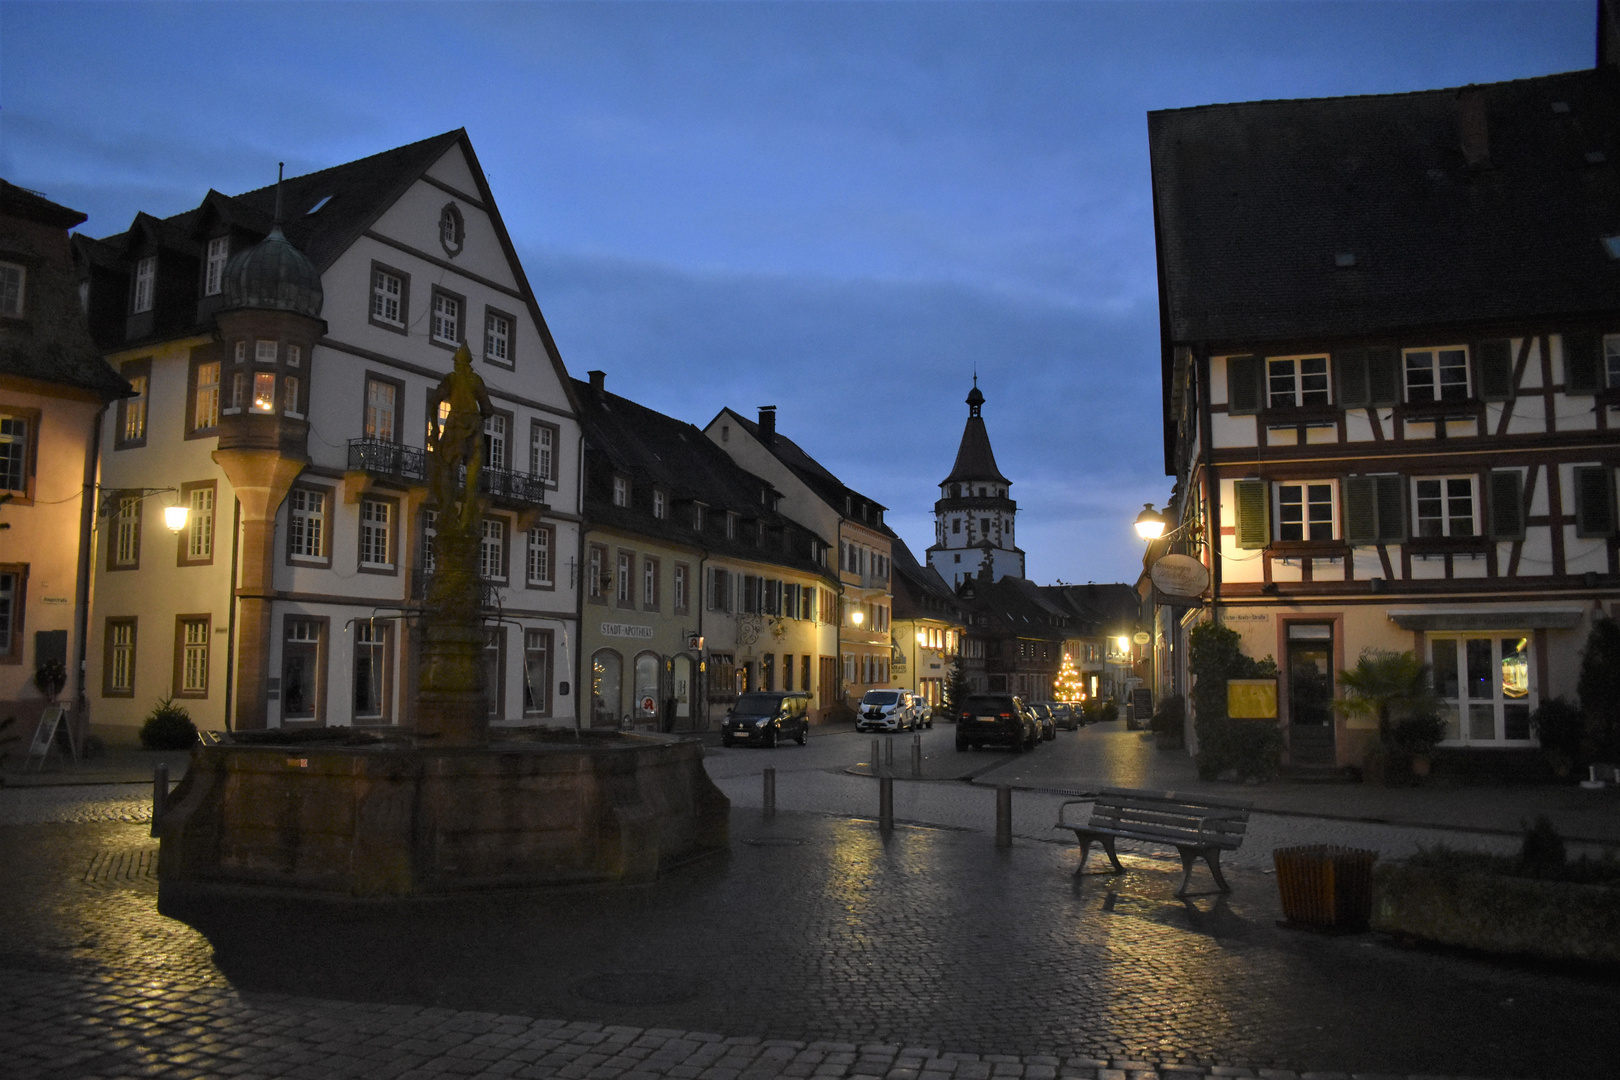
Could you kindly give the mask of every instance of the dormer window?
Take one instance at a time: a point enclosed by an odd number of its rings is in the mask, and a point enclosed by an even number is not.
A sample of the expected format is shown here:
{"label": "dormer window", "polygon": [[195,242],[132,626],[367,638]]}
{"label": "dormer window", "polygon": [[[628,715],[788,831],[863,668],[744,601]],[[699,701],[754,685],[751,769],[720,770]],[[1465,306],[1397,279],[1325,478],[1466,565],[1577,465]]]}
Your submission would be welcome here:
{"label": "dormer window", "polygon": [[212,238],[208,243],[205,264],[204,295],[209,296],[217,295],[222,291],[223,275],[229,256],[229,236]]}
{"label": "dormer window", "polygon": [[131,309],[132,313],[139,314],[152,310],[157,256],[146,256],[137,261],[134,278]]}
{"label": "dormer window", "polygon": [[704,528],[704,506],[701,504],[693,504],[693,529],[697,532],[702,532]]}
{"label": "dormer window", "polygon": [[255,362],[263,364],[274,364],[277,359],[277,342],[273,340],[265,340],[261,339],[255,341]]}
{"label": "dormer window", "polygon": [[612,504],[617,507],[629,507],[629,483],[626,477],[614,476],[612,483]]}
{"label": "dormer window", "polygon": [[0,316],[20,318],[24,315],[24,291],[26,276],[25,268],[18,264],[0,261]]}
{"label": "dormer window", "polygon": [[736,539],[737,535],[738,515],[732,512],[728,512],[726,516],[726,523],[725,534],[728,539]]}
{"label": "dormer window", "polygon": [[652,506],[654,518],[663,519],[667,517],[667,497],[664,491],[658,489],[654,489],[652,497]]}

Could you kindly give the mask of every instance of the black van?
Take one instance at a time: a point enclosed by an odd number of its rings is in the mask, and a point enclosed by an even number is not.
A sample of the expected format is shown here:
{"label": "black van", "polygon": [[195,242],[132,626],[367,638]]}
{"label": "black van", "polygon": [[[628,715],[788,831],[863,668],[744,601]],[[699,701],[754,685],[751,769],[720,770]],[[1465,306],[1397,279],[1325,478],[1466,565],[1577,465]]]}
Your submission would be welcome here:
{"label": "black van", "polygon": [[722,724],[722,746],[729,747],[740,741],[773,748],[780,737],[792,737],[801,746],[805,745],[808,733],[810,694],[802,692],[774,692],[760,691],[741,695]]}

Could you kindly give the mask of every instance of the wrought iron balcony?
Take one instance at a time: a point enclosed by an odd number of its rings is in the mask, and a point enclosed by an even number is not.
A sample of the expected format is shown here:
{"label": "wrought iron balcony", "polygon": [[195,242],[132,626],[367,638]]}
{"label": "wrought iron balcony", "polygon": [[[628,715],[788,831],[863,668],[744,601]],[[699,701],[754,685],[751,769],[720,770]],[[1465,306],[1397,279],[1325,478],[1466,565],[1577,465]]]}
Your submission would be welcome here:
{"label": "wrought iron balcony", "polygon": [[[350,439],[348,447],[348,468],[412,484],[428,483],[428,457],[425,449],[377,439]],[[547,488],[544,478],[531,474],[484,466],[479,470],[479,488],[481,493],[495,500],[530,507],[545,506]]]}

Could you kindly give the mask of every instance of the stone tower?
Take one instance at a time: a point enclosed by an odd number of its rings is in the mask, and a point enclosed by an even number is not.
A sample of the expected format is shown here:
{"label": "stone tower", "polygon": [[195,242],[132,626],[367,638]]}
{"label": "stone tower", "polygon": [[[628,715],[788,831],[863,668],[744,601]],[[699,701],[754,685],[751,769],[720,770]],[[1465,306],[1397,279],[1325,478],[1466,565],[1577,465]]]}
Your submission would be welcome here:
{"label": "stone tower", "polygon": [[1007,576],[1024,577],[1024,552],[1015,545],[1016,503],[1007,495],[1011,482],[998,471],[981,411],[985,399],[975,378],[967,400],[969,414],[954,465],[940,486],[940,499],[935,503],[936,541],[927,551],[927,564],[955,588],[965,579],[987,572],[992,581]]}

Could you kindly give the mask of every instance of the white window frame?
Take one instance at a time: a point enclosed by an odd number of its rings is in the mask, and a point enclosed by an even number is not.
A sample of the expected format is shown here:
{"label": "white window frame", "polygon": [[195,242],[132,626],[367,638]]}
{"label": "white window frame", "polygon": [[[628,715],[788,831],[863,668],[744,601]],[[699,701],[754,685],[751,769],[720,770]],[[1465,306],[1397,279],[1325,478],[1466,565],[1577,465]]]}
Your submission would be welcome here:
{"label": "white window frame", "polygon": [[615,475],[612,481],[612,504],[617,507],[629,507],[629,482],[627,478]]}
{"label": "white window frame", "polygon": [[507,582],[508,572],[506,554],[506,523],[500,518],[485,518],[482,523],[479,548],[479,563],[480,577],[486,581]]}
{"label": "white window frame", "polygon": [[494,413],[484,419],[484,467],[504,471],[509,470],[509,419],[504,413]]}
{"label": "white window frame", "polygon": [[393,503],[380,499],[362,498],[360,506],[360,565],[365,568],[394,570],[392,548]]}
{"label": "white window frame", "polygon": [[278,359],[278,341],[271,339],[255,339],[254,346],[254,363],[274,365]]}
{"label": "white window frame", "polygon": [[451,346],[458,346],[461,342],[462,307],[463,303],[460,299],[447,293],[436,291],[432,295],[431,326],[431,336],[434,341]]}
{"label": "white window frame", "polygon": [[[134,685],[136,634],[136,624],[130,620],[109,621],[107,632],[108,671],[105,691],[113,694],[126,695],[133,693]],[[4,644],[0,642],[0,652],[4,651]]]}
{"label": "white window frame", "polygon": [[531,421],[531,432],[529,462],[529,473],[548,482],[555,480],[555,452],[557,436],[557,429],[550,425],[536,421]]}
{"label": "white window frame", "polygon": [[[250,393],[250,411],[257,414],[272,414],[276,413],[277,389],[277,380],[274,371],[254,371],[253,376],[252,389]],[[199,404],[199,427],[206,426],[200,423],[201,411],[202,387],[200,383],[198,392]],[[217,401],[218,389],[216,384],[214,394]]]}
{"label": "white window frame", "polygon": [[512,320],[506,316],[492,310],[486,310],[484,356],[484,360],[509,366],[511,354]]}
{"label": "white window frame", "polygon": [[327,536],[326,519],[327,492],[312,488],[294,487],[289,495],[288,555],[292,559],[325,560]]}
{"label": "white window frame", "polygon": [[136,261],[131,308],[132,314],[139,314],[151,311],[154,304],[156,256],[151,254]]}
{"label": "white window frame", "polygon": [[180,691],[189,696],[206,696],[208,690],[210,634],[211,620],[206,618],[186,618],[181,621],[182,654]]}
{"label": "white window frame", "polygon": [[[1402,374],[1405,399],[1409,404],[1425,404],[1468,401],[1471,396],[1471,361],[1468,348],[1462,344],[1427,348],[1405,349],[1402,355]],[[1414,384],[1413,375],[1424,371],[1428,373],[1430,381],[1427,387],[1433,397],[1415,397],[1414,392],[1424,384]],[[1415,357],[1427,357],[1426,361],[1414,367]],[[1460,383],[1457,375],[1460,371]],[[1461,363],[1455,362],[1460,357]]]}
{"label": "white window frame", "polygon": [[124,399],[123,429],[120,441],[125,443],[145,441],[146,433],[150,380],[150,374],[140,374],[129,377],[128,381],[135,392],[131,397]]}
{"label": "white window frame", "polygon": [[[1275,481],[1272,485],[1273,512],[1273,540],[1280,542],[1325,542],[1338,540],[1342,537],[1337,481],[1333,479]],[[1299,506],[1300,518],[1294,521],[1287,520],[1287,509],[1292,506]],[[1299,501],[1284,498],[1286,491],[1299,488]],[[1327,526],[1328,536],[1312,536],[1322,524]],[[1297,536],[1284,535],[1294,527],[1301,533]],[[1324,490],[1327,498],[1321,498]]]}
{"label": "white window frame", "polygon": [[660,561],[652,557],[642,556],[642,607],[647,608],[655,608],[659,602],[658,578],[660,569]]}
{"label": "white window frame", "polygon": [[31,430],[29,417],[0,413],[0,491],[27,493],[30,462],[30,440]]}
{"label": "white window frame", "polygon": [[1603,337],[1605,384],[1610,389],[1620,388],[1620,334],[1608,334]]}
{"label": "white window frame", "polygon": [[653,508],[653,516],[658,519],[664,519],[667,515],[667,496],[663,490],[654,488],[652,500]]}
{"label": "white window frame", "polygon": [[1321,353],[1301,356],[1266,358],[1266,407],[1274,409],[1332,404],[1331,375],[1328,356]]}
{"label": "white window frame", "polygon": [[193,429],[199,431],[213,428],[218,425],[220,414],[221,365],[219,361],[209,361],[197,364],[195,379]]}
{"label": "white window frame", "polygon": [[215,501],[216,492],[214,486],[200,486],[189,489],[188,497],[187,532],[187,559],[193,561],[211,561],[213,556]]}
{"label": "white window frame", "polygon": [[[1443,537],[1477,537],[1481,535],[1477,476],[1469,473],[1437,476],[1418,476],[1411,479],[1412,517],[1412,536],[1416,539]],[[1455,507],[1453,500],[1459,497],[1452,486],[1460,483],[1466,484],[1469,503],[1468,532],[1456,531],[1453,522],[1459,518],[1452,512]],[[1442,512],[1440,516],[1424,516],[1421,512],[1424,502],[1440,500]],[[1438,522],[1438,531],[1425,531],[1425,522]],[[1441,485],[1434,494],[1425,494],[1425,487],[1431,484]]]}
{"label": "white window frame", "polygon": [[531,586],[550,587],[554,585],[552,554],[554,543],[553,531],[550,526],[538,525],[528,530],[528,541],[526,555],[526,583]]}
{"label": "white window frame", "polygon": [[26,309],[26,268],[20,264],[0,260],[0,316],[16,318],[22,318]]}
{"label": "white window frame", "polygon": [[371,319],[398,328],[404,328],[404,302],[405,280],[403,276],[374,266],[372,274],[372,290]]}
{"label": "white window frame", "polygon": [[394,442],[398,426],[398,388],[395,383],[369,376],[366,381],[366,401],[364,421],[365,438],[385,442]]}
{"label": "white window frame", "polygon": [[213,296],[221,293],[223,285],[223,273],[229,259],[229,236],[211,238],[207,247],[205,266],[204,296]]}
{"label": "white window frame", "polygon": [[[1535,672],[1534,637],[1529,631],[1507,630],[1484,632],[1456,632],[1434,631],[1425,634],[1426,659],[1435,664],[1435,644],[1454,641],[1456,693],[1448,695],[1444,672],[1436,668],[1433,673],[1448,730],[1442,744],[1454,746],[1520,747],[1538,744],[1528,717],[1537,709],[1539,694]],[[1499,673],[1485,676],[1491,688],[1489,696],[1473,697],[1468,672],[1468,642],[1488,642],[1491,649],[1486,671]],[[1510,674],[1503,665],[1503,645],[1506,640],[1521,646],[1522,662],[1514,664]],[[1506,736],[1508,709],[1512,706],[1523,725],[1524,737],[1511,739]],[[1475,734],[1476,721],[1490,720],[1491,735]]]}
{"label": "white window frame", "polygon": [[137,495],[124,495],[119,497],[117,510],[114,517],[114,544],[112,566],[120,569],[136,568],[139,564],[142,512],[142,498]]}

